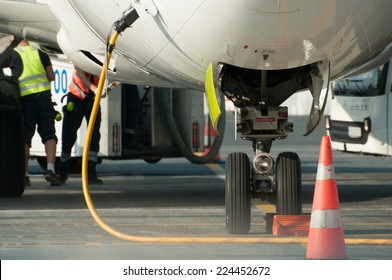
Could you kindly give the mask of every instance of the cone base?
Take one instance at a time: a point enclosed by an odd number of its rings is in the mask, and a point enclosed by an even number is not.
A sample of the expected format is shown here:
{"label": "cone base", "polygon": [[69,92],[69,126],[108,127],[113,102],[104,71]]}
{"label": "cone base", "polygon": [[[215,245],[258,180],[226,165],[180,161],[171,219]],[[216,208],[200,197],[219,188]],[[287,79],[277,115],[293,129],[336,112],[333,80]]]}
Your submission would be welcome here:
{"label": "cone base", "polygon": [[342,228],[310,228],[307,248],[306,259],[347,259],[344,237],[343,230]]}

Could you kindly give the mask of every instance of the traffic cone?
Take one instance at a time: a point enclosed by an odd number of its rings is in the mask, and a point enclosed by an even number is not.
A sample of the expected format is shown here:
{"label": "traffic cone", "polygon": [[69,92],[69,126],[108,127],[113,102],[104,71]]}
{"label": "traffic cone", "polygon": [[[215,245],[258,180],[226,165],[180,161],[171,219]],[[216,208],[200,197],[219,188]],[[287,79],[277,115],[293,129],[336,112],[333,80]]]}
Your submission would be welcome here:
{"label": "traffic cone", "polygon": [[328,136],[323,136],[321,144],[315,188],[312,209],[309,232],[306,256],[307,259],[346,259],[346,252],[342,222],[340,214],[340,208],[336,182],[330,140]]}

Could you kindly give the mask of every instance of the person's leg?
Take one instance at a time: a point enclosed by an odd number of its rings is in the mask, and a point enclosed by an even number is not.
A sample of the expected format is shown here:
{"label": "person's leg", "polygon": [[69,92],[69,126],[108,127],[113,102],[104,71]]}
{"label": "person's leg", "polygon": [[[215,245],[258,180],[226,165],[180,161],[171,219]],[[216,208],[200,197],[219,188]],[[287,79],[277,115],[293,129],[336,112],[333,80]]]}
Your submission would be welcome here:
{"label": "person's leg", "polygon": [[62,185],[58,177],[55,173],[55,164],[56,152],[57,138],[56,134],[54,121],[55,111],[50,97],[48,97],[36,102],[37,110],[37,123],[38,127],[37,130],[40,136],[45,147],[45,150],[47,162],[47,168],[45,178],[53,186]]}
{"label": "person's leg", "polygon": [[64,114],[62,128],[62,142],[61,155],[59,169],[58,173],[61,181],[64,183],[68,178],[71,162],[71,151],[74,144],[77,138],[77,132],[81,124],[83,117],[83,106],[82,101],[70,94],[68,94],[67,103],[73,102],[74,106],[74,111],[70,112]]}
{"label": "person's leg", "polygon": [[62,182],[58,176],[56,174],[55,169],[55,165],[56,145],[56,140],[54,139],[50,139],[46,141],[45,140],[44,146],[45,144],[45,148],[47,163],[47,170],[45,175],[45,179],[49,182],[50,182],[52,186],[58,186],[62,184]]}
{"label": "person's leg", "polygon": [[[102,180],[98,178],[96,170],[96,166],[98,161],[98,157],[100,137],[101,112],[100,106],[97,114],[92,136],[90,147],[88,162],[88,180],[90,184],[95,184],[99,185],[104,184]],[[89,123],[92,108],[92,104],[89,104],[88,110],[86,115],[87,123]]]}
{"label": "person's leg", "polygon": [[47,170],[51,170],[51,171],[55,172],[54,165],[55,165],[56,153],[56,147],[57,143],[56,143],[55,139],[49,139],[44,143],[47,162]]}

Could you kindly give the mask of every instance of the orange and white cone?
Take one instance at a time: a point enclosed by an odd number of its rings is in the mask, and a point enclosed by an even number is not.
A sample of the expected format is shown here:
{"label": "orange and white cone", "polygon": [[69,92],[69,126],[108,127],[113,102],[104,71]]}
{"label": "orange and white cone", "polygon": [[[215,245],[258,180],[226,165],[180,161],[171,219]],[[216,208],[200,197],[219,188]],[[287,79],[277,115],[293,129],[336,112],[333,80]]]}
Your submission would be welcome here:
{"label": "orange and white cone", "polygon": [[346,259],[346,252],[342,222],[340,214],[340,208],[334,168],[333,165],[332,150],[330,140],[328,136],[323,136],[321,146],[319,158],[317,174],[310,224],[308,242],[306,256],[307,259]]}

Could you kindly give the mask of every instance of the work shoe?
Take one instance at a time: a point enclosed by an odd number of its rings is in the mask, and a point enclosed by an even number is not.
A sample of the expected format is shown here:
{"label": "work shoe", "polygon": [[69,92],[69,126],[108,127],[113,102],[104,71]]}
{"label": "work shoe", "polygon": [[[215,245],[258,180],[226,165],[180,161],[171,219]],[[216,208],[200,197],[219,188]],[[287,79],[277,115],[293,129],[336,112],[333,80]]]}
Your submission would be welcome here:
{"label": "work shoe", "polygon": [[92,176],[94,177],[90,177],[88,180],[88,183],[91,185],[102,185],[103,183],[103,181],[96,176]]}
{"label": "work shoe", "polygon": [[50,182],[51,186],[60,186],[62,184],[58,177],[57,176],[53,171],[49,170],[48,170],[45,175],[45,180],[49,182]]}
{"label": "work shoe", "polygon": [[30,181],[29,176],[25,176],[24,181],[25,188],[26,187],[30,187],[31,186],[31,182]]}
{"label": "work shoe", "polygon": [[61,184],[63,184],[68,180],[68,176],[66,175],[62,175],[60,174],[57,176]]}

